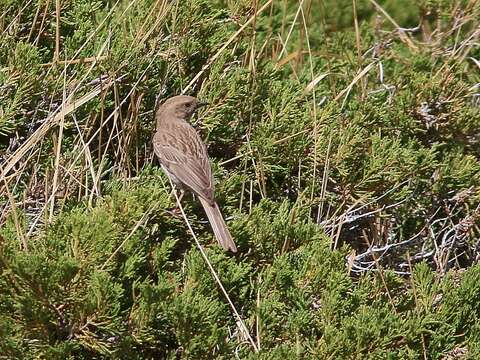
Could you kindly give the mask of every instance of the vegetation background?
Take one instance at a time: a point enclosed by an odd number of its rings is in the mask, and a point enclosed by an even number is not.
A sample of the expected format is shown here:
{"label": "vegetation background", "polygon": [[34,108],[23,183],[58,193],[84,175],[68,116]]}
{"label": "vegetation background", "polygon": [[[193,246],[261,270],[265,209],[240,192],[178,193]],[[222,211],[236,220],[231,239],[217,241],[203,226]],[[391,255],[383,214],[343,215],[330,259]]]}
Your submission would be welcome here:
{"label": "vegetation background", "polygon": [[[480,359],[480,46],[480,2],[476,0],[277,0],[259,1],[181,0],[0,0],[0,225],[0,358],[5,359],[163,359],[296,359]],[[217,195],[239,248],[238,256],[224,253],[216,245],[202,209],[187,195],[183,203],[188,218],[247,329],[242,328],[199,252],[185,222],[169,214],[175,204],[168,181],[156,165],[151,146],[154,104],[184,91],[210,103],[193,122],[208,145],[217,181]]]}

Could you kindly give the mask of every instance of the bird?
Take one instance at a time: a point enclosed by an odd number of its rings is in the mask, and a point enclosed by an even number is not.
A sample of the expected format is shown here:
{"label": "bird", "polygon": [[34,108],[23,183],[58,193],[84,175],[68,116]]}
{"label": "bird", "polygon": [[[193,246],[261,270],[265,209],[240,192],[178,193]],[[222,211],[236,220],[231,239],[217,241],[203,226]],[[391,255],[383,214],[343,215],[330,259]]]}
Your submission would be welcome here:
{"label": "bird", "polygon": [[219,245],[226,251],[237,252],[237,248],[225,222],[222,214],[214,195],[214,181],[206,146],[197,132],[188,122],[198,108],[207,104],[200,101],[194,96],[178,95],[169,98],[160,105],[155,113],[156,131],[153,137],[153,148],[163,170],[178,189],[191,191],[197,196],[205,211]]}

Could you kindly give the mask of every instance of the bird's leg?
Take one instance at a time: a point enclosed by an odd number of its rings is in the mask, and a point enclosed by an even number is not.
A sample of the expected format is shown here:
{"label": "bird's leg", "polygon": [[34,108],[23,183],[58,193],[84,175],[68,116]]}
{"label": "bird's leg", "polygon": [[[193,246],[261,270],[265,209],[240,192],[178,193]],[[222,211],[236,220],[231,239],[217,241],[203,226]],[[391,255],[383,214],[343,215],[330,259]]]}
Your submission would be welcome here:
{"label": "bird's leg", "polygon": [[[175,217],[180,218],[182,217],[179,205],[185,193],[185,189],[181,189],[179,190],[179,194],[180,195],[176,196],[177,190],[176,188],[173,188],[171,194],[174,195],[176,204],[174,208],[166,210]],[[178,200],[177,202],[177,198],[178,196]]]}
{"label": "bird's leg", "polygon": [[[185,193],[185,190],[184,189],[180,189],[180,195],[178,197],[178,202],[182,202],[180,201],[182,200]],[[177,202],[177,206],[178,208],[178,204]]]}
{"label": "bird's leg", "polygon": [[[185,193],[185,190],[181,188],[179,189],[178,189],[174,187],[170,195],[174,197],[175,198],[176,206],[177,207],[178,207],[178,203],[179,201],[180,203]],[[178,202],[177,201],[177,196],[178,198]],[[175,195],[178,194],[179,192],[179,195]]]}

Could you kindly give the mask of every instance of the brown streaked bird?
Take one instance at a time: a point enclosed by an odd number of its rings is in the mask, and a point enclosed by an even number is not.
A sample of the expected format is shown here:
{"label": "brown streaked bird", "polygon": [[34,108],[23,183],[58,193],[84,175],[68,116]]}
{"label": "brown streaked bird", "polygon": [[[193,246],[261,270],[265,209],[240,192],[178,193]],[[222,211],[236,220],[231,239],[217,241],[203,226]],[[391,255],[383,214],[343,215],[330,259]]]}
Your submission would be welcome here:
{"label": "brown streaked bird", "polygon": [[237,252],[235,244],[223,218],[222,214],[214,197],[214,183],[206,146],[194,128],[187,122],[195,111],[201,106],[206,104],[198,101],[195,97],[180,95],[168,99],[156,110],[156,132],[153,139],[154,150],[163,169],[177,187],[188,189],[197,195],[207,215],[218,243],[225,251]]}

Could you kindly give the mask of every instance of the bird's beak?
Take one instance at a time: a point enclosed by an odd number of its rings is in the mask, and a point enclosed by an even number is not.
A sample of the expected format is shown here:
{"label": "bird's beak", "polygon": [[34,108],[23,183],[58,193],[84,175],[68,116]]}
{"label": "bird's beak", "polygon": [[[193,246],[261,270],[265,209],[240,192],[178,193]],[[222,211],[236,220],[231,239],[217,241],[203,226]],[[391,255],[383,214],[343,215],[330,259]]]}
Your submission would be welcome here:
{"label": "bird's beak", "polygon": [[209,104],[208,102],[197,102],[197,108],[199,108],[205,106]]}

